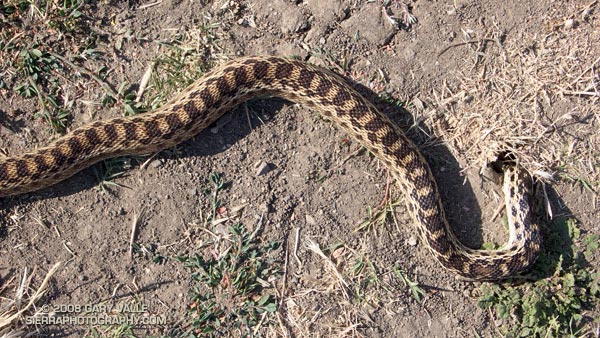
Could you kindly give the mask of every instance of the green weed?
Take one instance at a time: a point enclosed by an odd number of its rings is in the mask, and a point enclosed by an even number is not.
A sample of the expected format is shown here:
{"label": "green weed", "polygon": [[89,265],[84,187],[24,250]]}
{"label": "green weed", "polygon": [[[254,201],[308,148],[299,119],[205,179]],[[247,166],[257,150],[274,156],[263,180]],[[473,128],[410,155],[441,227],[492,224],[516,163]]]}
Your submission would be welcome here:
{"label": "green weed", "polygon": [[113,192],[111,188],[124,186],[113,181],[115,179],[121,177],[125,174],[126,170],[130,168],[130,161],[126,158],[120,158],[115,158],[103,161],[101,166],[93,166],[94,171],[98,184],[95,188],[102,192],[108,194],[112,194]]}
{"label": "green weed", "polygon": [[586,334],[581,330],[584,323],[593,320],[600,320],[597,314],[590,312],[600,302],[600,272],[590,272],[585,259],[594,255],[598,246],[598,235],[588,235],[582,238],[574,219],[557,218],[551,225],[545,238],[544,250],[530,274],[537,281],[518,286],[510,286],[499,284],[484,284],[481,288],[482,294],[478,301],[479,306],[486,309],[491,309],[496,316],[503,320],[501,328],[503,335],[511,337],[578,337]]}
{"label": "green weed", "polygon": [[418,282],[414,282],[407,277],[399,268],[395,267],[394,269],[394,273],[399,277],[400,277],[405,286],[409,288],[411,294],[416,301],[421,304],[422,302],[422,297],[426,295],[426,292],[420,287]]}
{"label": "green weed", "polygon": [[61,62],[53,54],[48,52],[54,50],[87,50],[94,40],[87,30],[80,9],[87,3],[81,0],[73,1],[69,0],[57,1],[9,0],[0,4],[0,12],[8,18],[1,24],[0,37],[0,66],[4,70],[0,74],[0,88],[12,89],[16,93],[25,98],[37,98],[39,110],[34,116],[46,120],[52,134],[63,134],[66,130],[71,117],[63,99],[62,85],[56,75],[62,68]]}
{"label": "green weed", "polygon": [[210,336],[216,336],[226,334],[235,330],[242,333],[241,336],[252,336],[251,329],[271,316],[268,315],[277,310],[277,297],[264,292],[266,288],[270,287],[272,281],[280,276],[280,272],[277,261],[268,255],[279,247],[279,243],[273,242],[262,244],[239,223],[228,228],[232,243],[225,251],[217,255],[213,252],[206,257],[197,253],[191,256],[176,258],[190,270],[192,279],[195,283],[191,296],[190,315],[192,319],[188,331],[189,337]]}
{"label": "green weed", "polygon": [[133,243],[132,250],[133,248],[133,253],[137,254],[138,256],[146,258],[150,258],[152,262],[158,264],[162,264],[166,262],[168,258],[160,254],[158,248],[157,244],[145,244]]}
{"label": "green weed", "polygon": [[211,187],[204,190],[204,195],[210,198],[211,206],[211,221],[215,221],[217,217],[218,210],[221,206],[221,201],[218,196],[220,192],[224,189],[226,183],[224,179],[221,174],[214,172],[209,177]]}

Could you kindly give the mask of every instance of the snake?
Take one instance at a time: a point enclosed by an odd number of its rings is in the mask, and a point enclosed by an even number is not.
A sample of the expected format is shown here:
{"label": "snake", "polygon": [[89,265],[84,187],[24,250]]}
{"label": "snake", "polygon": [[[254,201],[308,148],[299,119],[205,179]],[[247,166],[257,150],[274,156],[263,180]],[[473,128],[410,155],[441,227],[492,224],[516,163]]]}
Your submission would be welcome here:
{"label": "snake", "polygon": [[253,56],[235,59],[213,69],[182,91],[162,107],[152,112],[97,121],[75,129],[44,146],[22,154],[0,158],[0,197],[22,194],[51,186],[100,161],[114,157],[154,153],[174,146],[193,137],[238,105],[251,99],[277,97],[297,103],[320,113],[386,165],[404,196],[408,211],[424,244],[440,264],[461,279],[476,281],[502,280],[523,273],[532,266],[540,252],[541,238],[539,226],[533,221],[532,190],[532,179],[522,167],[517,165],[505,165],[504,170],[503,192],[509,231],[508,241],[496,250],[473,249],[466,246],[457,238],[445,215],[445,211],[436,181],[428,163],[418,148],[392,120],[355,89],[351,80],[332,71],[298,59],[274,56]]}

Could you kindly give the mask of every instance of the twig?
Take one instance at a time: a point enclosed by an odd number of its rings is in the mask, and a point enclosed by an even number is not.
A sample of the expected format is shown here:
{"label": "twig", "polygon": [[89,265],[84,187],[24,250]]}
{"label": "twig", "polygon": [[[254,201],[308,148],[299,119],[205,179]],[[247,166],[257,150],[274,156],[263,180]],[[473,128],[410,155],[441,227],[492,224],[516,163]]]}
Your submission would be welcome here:
{"label": "twig", "polygon": [[484,39],[474,40],[468,41],[454,44],[449,46],[445,48],[440,52],[438,53],[438,57],[439,57],[447,51],[452,48],[464,45],[474,44],[484,42],[497,42],[497,40],[488,38],[482,38]]}
{"label": "twig", "polygon": [[263,224],[264,213],[262,213],[258,222],[258,223],[257,227],[249,237],[249,241],[252,241],[257,234],[260,230]]}
{"label": "twig", "polygon": [[375,210],[384,209],[386,206],[387,202],[389,198],[390,186],[391,180],[390,173],[390,169],[386,167],[386,185],[384,195],[382,200],[380,204],[376,207],[375,206]]}
{"label": "twig", "polygon": [[302,267],[302,262],[297,254],[297,252],[299,245],[299,238],[300,228],[296,228],[295,231],[295,237],[294,250],[293,254],[299,266],[297,271],[301,271]]}
{"label": "twig", "polygon": [[152,74],[154,67],[155,62],[152,62],[148,67],[141,80],[140,81],[139,88],[136,94],[136,97],[135,102],[140,102],[141,99],[144,93]]}
{"label": "twig", "polygon": [[139,8],[138,6],[138,10],[140,10],[151,7],[158,5],[162,3],[162,0],[157,1],[152,3],[141,5]]}
{"label": "twig", "polygon": [[143,206],[139,214],[134,216],[134,219],[133,219],[131,231],[129,245],[129,257],[130,261],[132,259],[133,251],[133,247],[135,236],[137,232],[137,228],[141,220],[143,221],[144,216],[145,218],[145,210],[146,210]]}
{"label": "twig", "polygon": [[140,169],[145,170],[147,167],[158,154],[160,154],[160,151],[158,151],[151,155],[140,167]]}
{"label": "twig", "polygon": [[596,92],[586,91],[564,91],[561,93],[565,95],[582,96],[592,96],[600,97],[600,93]]}
{"label": "twig", "polygon": [[268,312],[265,311],[261,317],[260,321],[257,323],[253,333],[253,336],[257,336],[258,331],[262,326],[262,324],[264,320],[268,313]]}
{"label": "twig", "polygon": [[305,246],[312,251],[322,258],[325,263],[330,266],[330,267],[340,283],[343,287],[342,289],[346,298],[348,295],[346,288],[348,288],[349,284],[338,270],[337,266],[333,262],[330,258],[325,255],[318,244],[310,239],[305,240]]}
{"label": "twig", "polygon": [[7,326],[14,320],[31,307],[39,298],[45,294],[47,286],[51,277],[54,275],[62,263],[58,262],[49,270],[45,277],[40,286],[29,300],[26,306],[22,308],[11,316],[6,318],[7,317],[0,317],[0,328],[3,328]]}
{"label": "twig", "polygon": [[283,277],[283,282],[282,289],[280,293],[280,297],[279,306],[281,308],[283,304],[284,297],[286,292],[287,282],[288,267],[289,257],[289,245],[286,245],[286,248],[284,265],[283,270],[284,268]]}
{"label": "twig", "polygon": [[597,62],[598,63],[600,61],[600,57],[599,57],[576,78],[575,80],[571,82],[568,87],[571,88],[588,72],[594,68]]}
{"label": "twig", "polygon": [[9,45],[15,40],[21,36],[22,36],[26,33],[25,32],[21,32],[17,34],[16,34],[4,45],[2,49],[8,48]]}
{"label": "twig", "polygon": [[492,216],[491,220],[492,222],[496,220],[496,219],[504,209],[505,207],[506,206],[502,203],[500,203],[500,204],[497,208]]}

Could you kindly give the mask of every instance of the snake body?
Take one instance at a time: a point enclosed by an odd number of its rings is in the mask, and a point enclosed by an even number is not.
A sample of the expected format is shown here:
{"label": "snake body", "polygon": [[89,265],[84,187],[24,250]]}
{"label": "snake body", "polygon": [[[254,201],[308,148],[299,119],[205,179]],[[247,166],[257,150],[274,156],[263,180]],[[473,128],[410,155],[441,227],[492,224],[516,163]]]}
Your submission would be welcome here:
{"label": "snake body", "polygon": [[535,260],[539,252],[541,240],[538,227],[531,219],[529,181],[520,168],[510,167],[505,171],[504,190],[510,234],[508,242],[501,250],[474,250],[466,247],[455,236],[447,220],[434,177],[426,161],[417,148],[391,120],[350,86],[346,80],[337,74],[301,61],[277,57],[246,57],[224,64],[189,86],[168,104],[151,113],[98,121],[74,130],[46,146],[24,154],[0,159],[0,197],[24,193],[50,186],[101,160],[118,156],[150,153],[171,147],[194,136],[236,105],[255,97],[279,97],[303,104],[314,109],[336,124],[387,165],[405,194],[408,207],[423,241],[437,260],[447,269],[469,280],[496,280],[508,277],[527,269]]}

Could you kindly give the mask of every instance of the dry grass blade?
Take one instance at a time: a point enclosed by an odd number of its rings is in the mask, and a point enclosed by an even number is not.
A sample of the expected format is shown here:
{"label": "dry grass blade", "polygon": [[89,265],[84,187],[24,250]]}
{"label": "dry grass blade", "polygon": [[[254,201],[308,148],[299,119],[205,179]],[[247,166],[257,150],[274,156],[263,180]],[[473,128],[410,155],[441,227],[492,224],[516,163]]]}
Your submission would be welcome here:
{"label": "dry grass blade", "polygon": [[502,154],[510,153],[531,173],[542,179],[552,178],[557,171],[592,182],[600,182],[600,173],[590,164],[597,161],[597,152],[594,148],[600,141],[596,128],[600,120],[600,107],[597,103],[599,88],[599,73],[597,64],[600,60],[592,51],[600,48],[600,42],[590,39],[588,35],[557,31],[546,35],[518,39],[509,35],[500,49],[494,45],[473,57],[474,70],[459,73],[460,84],[455,88],[446,87],[433,91],[431,98],[436,108],[427,112],[426,124],[431,126],[436,134],[443,137],[449,147],[458,157],[466,160],[468,167],[481,168],[494,161]]}
{"label": "dry grass blade", "polygon": [[346,294],[345,290],[349,285],[341,274],[338,270],[334,262],[330,258],[326,256],[320,248],[318,244],[310,239],[306,239],[305,244],[306,248],[312,251],[321,257],[326,264],[328,265],[330,269],[335,275],[339,282],[344,288],[344,293]]}
{"label": "dry grass blade", "polygon": [[131,260],[133,257],[133,253],[135,237],[137,233],[137,231],[139,224],[146,221],[146,214],[147,214],[146,210],[143,206],[139,214],[134,215],[131,228],[129,244],[129,259]]}
{"label": "dry grass blade", "polygon": [[[21,283],[17,291],[15,299],[7,301],[0,309],[0,335],[3,337],[20,337],[28,331],[25,328],[20,326],[18,323],[24,313],[34,307],[35,303],[45,294],[50,278],[54,275],[61,265],[63,263],[57,262],[46,274],[41,284],[28,300],[24,298],[28,293],[27,293],[29,279],[27,277],[27,273],[25,272]],[[25,306],[21,305],[26,302]]]}

